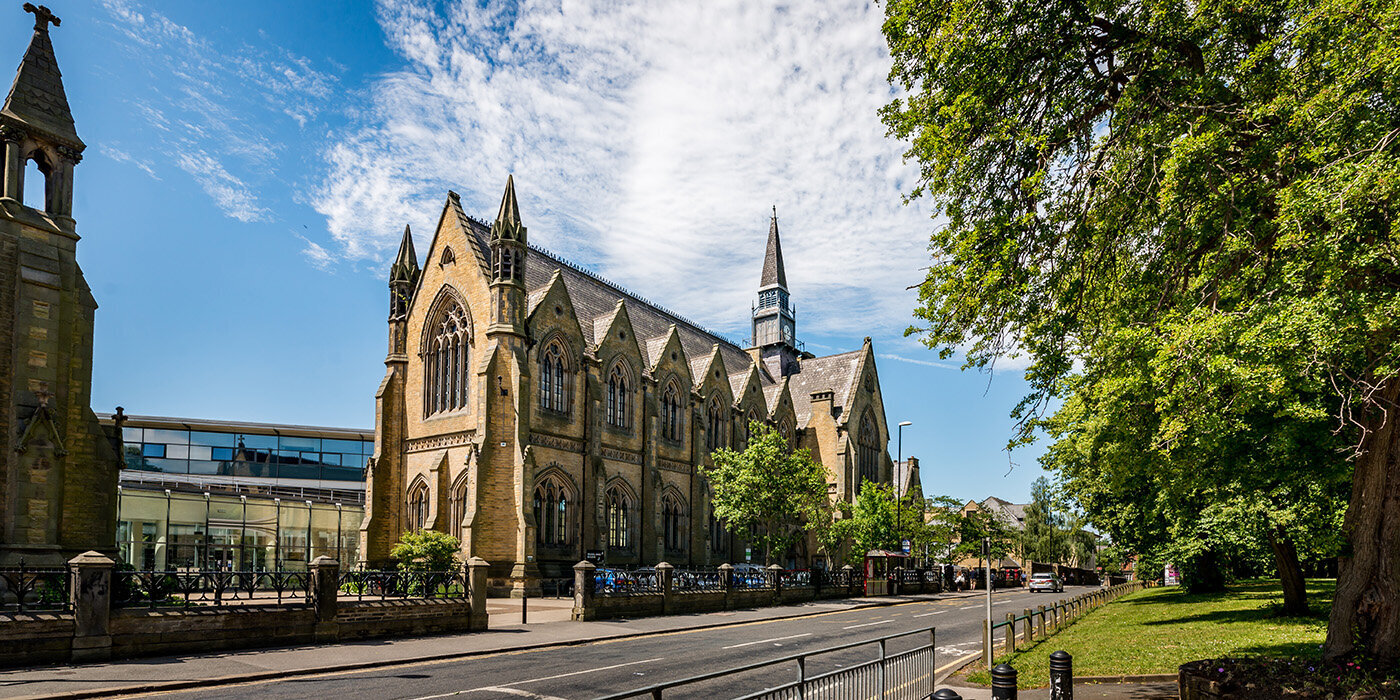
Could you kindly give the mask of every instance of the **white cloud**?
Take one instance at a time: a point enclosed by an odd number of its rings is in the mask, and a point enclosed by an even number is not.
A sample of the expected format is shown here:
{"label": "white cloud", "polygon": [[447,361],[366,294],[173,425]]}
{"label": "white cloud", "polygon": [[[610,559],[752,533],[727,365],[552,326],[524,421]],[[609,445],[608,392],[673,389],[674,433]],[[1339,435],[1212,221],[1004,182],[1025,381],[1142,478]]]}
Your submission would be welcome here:
{"label": "white cloud", "polygon": [[304,236],[297,235],[306,245],[302,252],[312,266],[322,270],[328,270],[334,262],[334,257],[322,246]]}
{"label": "white cloud", "polygon": [[739,0],[692,2],[525,1],[509,11],[470,5],[436,10],[397,0],[380,0],[377,13],[389,44],[409,65],[376,78],[363,122],[337,138],[325,151],[329,172],[313,199],[345,257],[382,259],[391,252],[406,220],[421,231],[434,224],[447,187],[459,190],[469,212],[492,216],[507,173],[514,173],[532,241],[589,263],[614,280],[717,329],[742,334],[761,265],[770,204],[777,203],[787,268],[802,330],[888,335],[906,327],[916,295],[905,288],[921,279],[930,225],[926,210],[902,207],[901,196],[917,173],[900,162],[901,144],[888,140],[875,111],[891,99],[880,6],[858,0],[780,5]]}
{"label": "white cloud", "polygon": [[217,160],[202,152],[179,154],[176,165],[190,175],[213,200],[216,206],[228,216],[243,222],[266,221],[271,220],[270,212],[257,204],[257,200],[246,184],[223,168]]}
{"label": "white cloud", "polygon": [[912,358],[890,353],[881,353],[876,356],[883,359],[887,359],[929,367],[957,370],[961,368],[959,364],[952,362],[937,361]]}
{"label": "white cloud", "polygon": [[303,127],[323,111],[334,93],[338,80],[333,74],[316,69],[310,60],[268,43],[260,47],[244,44],[232,47],[218,45],[161,14],[130,0],[101,0],[112,26],[124,39],[123,48],[136,54],[151,73],[152,90],[131,97],[131,103],[150,127],[160,132],[159,156],[192,175],[226,215],[242,221],[271,220],[271,212],[258,201],[257,184],[268,179],[287,146],[268,136],[272,123],[281,116]]}
{"label": "white cloud", "polygon": [[133,165],[147,174],[154,179],[161,180],[154,171],[149,161],[138,158],[116,147],[101,143],[98,147],[100,153],[117,162],[127,163]]}

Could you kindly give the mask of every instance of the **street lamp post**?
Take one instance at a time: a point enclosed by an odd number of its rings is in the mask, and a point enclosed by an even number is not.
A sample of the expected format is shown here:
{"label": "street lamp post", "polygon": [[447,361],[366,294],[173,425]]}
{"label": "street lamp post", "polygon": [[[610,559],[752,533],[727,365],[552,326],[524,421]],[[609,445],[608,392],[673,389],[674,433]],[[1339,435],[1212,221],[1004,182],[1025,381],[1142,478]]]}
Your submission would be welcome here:
{"label": "street lamp post", "polygon": [[[901,478],[906,482],[908,478],[904,473],[902,454],[902,432],[905,427],[912,425],[912,421],[902,421],[898,423],[897,438],[897,460],[896,467],[900,472]],[[903,494],[899,493],[899,484],[896,488],[897,505],[896,534],[899,535],[901,526],[902,516],[902,506]],[[903,488],[907,490],[908,484],[904,483]]]}

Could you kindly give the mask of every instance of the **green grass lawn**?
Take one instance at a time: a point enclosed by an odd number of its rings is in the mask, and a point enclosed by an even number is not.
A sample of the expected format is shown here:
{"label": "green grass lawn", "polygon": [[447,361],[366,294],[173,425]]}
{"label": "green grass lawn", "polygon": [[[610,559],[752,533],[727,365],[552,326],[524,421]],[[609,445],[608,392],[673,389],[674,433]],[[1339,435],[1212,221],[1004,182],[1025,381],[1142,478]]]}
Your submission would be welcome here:
{"label": "green grass lawn", "polygon": [[[1006,662],[1017,669],[1020,687],[1040,687],[1048,684],[1048,655],[1061,648],[1072,655],[1076,677],[1176,673],[1179,664],[1198,659],[1229,656],[1291,656],[1317,658],[1326,632],[1326,618],[1333,597],[1334,580],[1308,580],[1308,602],[1314,613],[1309,616],[1279,616],[1282,592],[1277,581],[1252,581],[1231,585],[1226,592],[1213,594],[1189,594],[1179,587],[1152,588],[1131,594],[1088,614],[1063,631],[997,663]],[[989,672],[980,669],[968,678],[973,682],[990,684]],[[1001,634],[996,647],[1001,648]]]}

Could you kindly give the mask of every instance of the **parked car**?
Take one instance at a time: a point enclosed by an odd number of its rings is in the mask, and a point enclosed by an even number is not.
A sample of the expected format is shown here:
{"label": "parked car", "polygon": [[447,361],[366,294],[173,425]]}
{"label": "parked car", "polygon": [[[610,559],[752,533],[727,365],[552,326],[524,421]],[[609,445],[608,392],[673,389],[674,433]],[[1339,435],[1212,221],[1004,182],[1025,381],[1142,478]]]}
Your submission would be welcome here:
{"label": "parked car", "polygon": [[1055,574],[1046,572],[1044,573],[1036,573],[1031,576],[1028,583],[1029,592],[1045,591],[1054,592],[1064,592],[1064,586],[1063,581]]}

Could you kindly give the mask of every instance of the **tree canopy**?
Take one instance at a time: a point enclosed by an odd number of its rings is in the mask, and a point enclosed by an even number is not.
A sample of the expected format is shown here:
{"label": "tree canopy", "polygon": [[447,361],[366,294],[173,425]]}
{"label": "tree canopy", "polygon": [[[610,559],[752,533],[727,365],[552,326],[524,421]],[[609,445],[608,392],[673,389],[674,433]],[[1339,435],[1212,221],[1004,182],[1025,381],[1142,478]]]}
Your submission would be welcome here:
{"label": "tree canopy", "polygon": [[760,545],[767,556],[782,555],[801,537],[809,526],[830,524],[831,519],[826,484],[826,471],[805,449],[793,450],[775,429],[754,421],[749,428],[750,440],[742,451],[721,448],[711,453],[712,466],[701,468],[701,473],[710,485],[715,516],[730,530],[751,532],[751,540]]}
{"label": "tree canopy", "polygon": [[[932,233],[933,262],[920,288],[915,333],[946,356],[965,350],[967,366],[985,368],[1011,353],[1028,354],[1030,391],[1014,413],[1021,423],[1012,443],[1031,439],[1051,401],[1069,396],[1056,429],[1079,443],[1069,462],[1104,472],[1089,498],[1125,495],[1126,512],[1172,498],[1180,505],[1154,512],[1190,512],[1192,471],[1204,465],[1250,473],[1237,483],[1253,494],[1269,493],[1269,475],[1325,484],[1336,463],[1312,431],[1326,422],[1354,466],[1344,554],[1326,649],[1329,659],[1359,653],[1387,663],[1400,659],[1400,606],[1392,584],[1400,575],[1400,514],[1382,505],[1400,497],[1400,434],[1390,413],[1400,405],[1400,250],[1396,246],[1400,177],[1400,8],[1393,0],[1279,0],[1131,3],[1112,1],[889,0],[884,28],[893,59],[891,80],[902,93],[882,113],[892,135],[906,141],[921,173],[909,197],[929,195],[946,223]],[[1115,538],[1151,537],[1170,526],[1158,516],[1117,512]]]}

